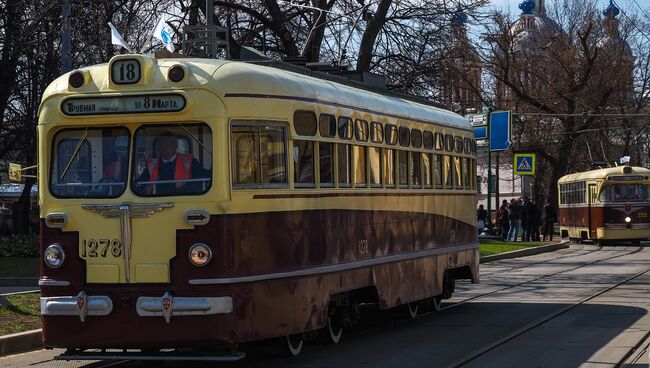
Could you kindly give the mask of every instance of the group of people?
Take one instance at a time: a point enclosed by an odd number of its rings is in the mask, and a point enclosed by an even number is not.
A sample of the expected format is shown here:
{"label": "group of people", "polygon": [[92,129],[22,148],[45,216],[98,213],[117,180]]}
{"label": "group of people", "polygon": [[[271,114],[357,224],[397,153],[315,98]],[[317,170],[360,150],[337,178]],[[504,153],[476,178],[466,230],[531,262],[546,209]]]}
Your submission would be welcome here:
{"label": "group of people", "polygon": [[[501,237],[506,241],[516,241],[521,228],[521,241],[540,241],[540,234],[542,241],[546,241],[547,237],[551,242],[553,239],[554,225],[557,221],[557,212],[550,198],[546,200],[544,207],[540,208],[534,199],[526,197],[517,199],[513,198],[509,203],[505,199],[497,211],[497,224],[499,228]],[[481,207],[477,212],[477,216],[481,217]],[[487,217],[487,211],[485,211],[485,217]]]}

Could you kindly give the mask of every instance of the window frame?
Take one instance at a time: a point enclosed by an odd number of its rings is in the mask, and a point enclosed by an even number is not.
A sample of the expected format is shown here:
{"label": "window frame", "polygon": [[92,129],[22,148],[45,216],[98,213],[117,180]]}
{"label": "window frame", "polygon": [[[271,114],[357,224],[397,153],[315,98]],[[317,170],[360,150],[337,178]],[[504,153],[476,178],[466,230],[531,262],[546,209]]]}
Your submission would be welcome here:
{"label": "window frame", "polygon": [[[373,121],[370,124],[370,138],[372,143],[375,143],[380,144],[384,143],[384,127],[382,123]],[[375,139],[376,135],[372,133],[376,131],[380,133],[376,136],[380,138],[379,139]]]}
{"label": "window frame", "polygon": [[[336,116],[332,114],[321,113],[319,116],[318,125],[318,132],[321,138],[336,138],[338,133],[338,125]],[[333,128],[333,134],[331,135],[323,135],[322,132],[323,134],[321,127],[323,123],[323,117],[326,117],[324,116],[331,117],[330,123],[331,121],[332,125],[331,123],[329,128]],[[328,129],[328,133],[331,130],[331,129]]]}
{"label": "window frame", "polygon": [[[89,131],[93,130],[112,129],[122,129],[126,131],[127,141],[128,141],[127,150],[128,155],[131,155],[131,151],[133,147],[133,135],[127,127],[123,125],[116,126],[104,126],[92,127],[88,126],[72,127],[66,127],[58,130],[53,134],[52,143],[50,149],[50,165],[47,170],[48,174],[48,189],[50,194],[55,198],[64,200],[85,198],[92,199],[112,199],[121,197],[126,192],[127,186],[130,190],[132,163],[127,156],[125,161],[128,163],[126,178],[122,192],[113,196],[89,196],[85,195],[81,196],[60,196],[53,191],[53,181],[54,174],[53,170],[56,150],[60,143],[56,144],[58,135],[66,131],[73,131],[77,130],[82,132],[87,129]],[[89,167],[92,168],[92,161],[89,162]],[[90,144],[87,140],[84,144]]]}
{"label": "window frame", "polygon": [[404,147],[405,148],[410,147],[411,136],[410,135],[410,130],[408,127],[404,126],[399,126],[398,131],[398,142],[400,147]]}
{"label": "window frame", "polygon": [[[249,120],[231,120],[229,125],[228,138],[230,163],[230,182],[233,190],[258,189],[286,189],[290,187],[290,175],[289,144],[289,139],[288,134],[289,130],[289,126],[287,122],[273,121]],[[286,183],[266,183],[244,184],[239,184],[234,182],[235,177],[234,174],[235,166],[233,160],[234,159],[232,143],[232,126],[258,126],[258,130],[260,125],[274,126],[282,128],[284,132],[285,168],[286,178],[287,178]]]}
{"label": "window frame", "polygon": [[[293,125],[294,131],[297,136],[306,137],[315,137],[317,132],[319,131],[319,121],[316,116],[315,112],[308,110],[295,110],[293,116]],[[302,114],[309,115],[313,118],[314,124],[314,130],[312,134],[303,134],[299,132],[298,131],[296,121],[296,115],[298,114]]]}
{"label": "window frame", "polygon": [[[360,119],[356,119],[354,123],[354,136],[356,141],[359,142],[368,142],[369,137],[370,133],[368,122],[365,120]],[[363,135],[361,135],[361,132],[362,134],[364,129],[365,131],[365,140]]]}

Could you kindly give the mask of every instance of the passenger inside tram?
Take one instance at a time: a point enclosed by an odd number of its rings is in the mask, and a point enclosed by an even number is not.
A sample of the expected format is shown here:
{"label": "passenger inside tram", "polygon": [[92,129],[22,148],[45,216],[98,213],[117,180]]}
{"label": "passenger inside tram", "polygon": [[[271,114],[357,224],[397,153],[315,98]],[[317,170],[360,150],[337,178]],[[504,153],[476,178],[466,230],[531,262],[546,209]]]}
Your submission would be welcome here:
{"label": "passenger inside tram", "polygon": [[155,139],[153,144],[156,148],[157,153],[156,157],[146,159],[146,165],[136,181],[136,187],[140,188],[144,185],[145,189],[143,194],[150,195],[166,195],[194,193],[201,193],[203,188],[201,180],[191,180],[194,179],[206,179],[210,177],[209,170],[205,170],[189,152],[185,153],[179,151],[179,140],[184,139],[172,133],[166,132]]}

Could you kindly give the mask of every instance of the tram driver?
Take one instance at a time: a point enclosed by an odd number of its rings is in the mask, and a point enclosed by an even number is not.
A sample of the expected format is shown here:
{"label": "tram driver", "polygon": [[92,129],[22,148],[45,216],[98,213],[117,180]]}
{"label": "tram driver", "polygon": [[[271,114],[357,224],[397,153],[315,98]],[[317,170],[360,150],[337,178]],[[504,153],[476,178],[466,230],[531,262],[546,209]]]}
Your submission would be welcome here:
{"label": "tram driver", "polygon": [[202,181],[195,181],[191,179],[209,178],[209,172],[203,169],[196,159],[189,153],[184,153],[178,152],[178,137],[171,133],[163,133],[156,141],[158,148],[158,157],[154,158],[148,158],[143,172],[137,180],[137,182],[143,182],[146,188],[144,192],[148,195],[169,195],[201,192]]}

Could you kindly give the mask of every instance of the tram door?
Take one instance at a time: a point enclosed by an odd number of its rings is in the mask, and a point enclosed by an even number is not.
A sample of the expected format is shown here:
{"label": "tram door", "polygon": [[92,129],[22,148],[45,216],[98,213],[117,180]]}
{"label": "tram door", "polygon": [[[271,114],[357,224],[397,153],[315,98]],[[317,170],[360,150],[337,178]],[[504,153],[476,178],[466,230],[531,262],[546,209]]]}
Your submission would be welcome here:
{"label": "tram door", "polygon": [[589,214],[589,232],[590,230],[589,239],[596,239],[597,233],[596,228],[599,221],[597,221],[598,211],[595,205],[597,201],[597,188],[596,184],[588,184],[588,192]]}

